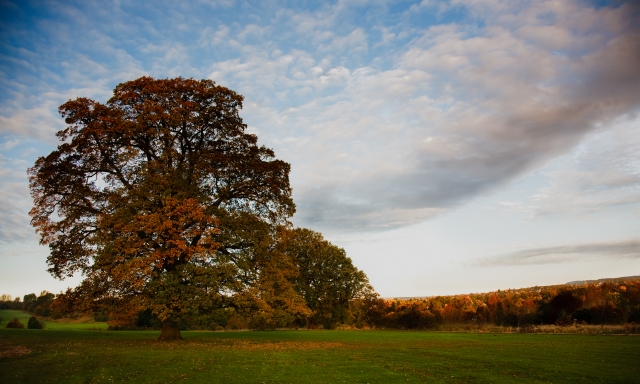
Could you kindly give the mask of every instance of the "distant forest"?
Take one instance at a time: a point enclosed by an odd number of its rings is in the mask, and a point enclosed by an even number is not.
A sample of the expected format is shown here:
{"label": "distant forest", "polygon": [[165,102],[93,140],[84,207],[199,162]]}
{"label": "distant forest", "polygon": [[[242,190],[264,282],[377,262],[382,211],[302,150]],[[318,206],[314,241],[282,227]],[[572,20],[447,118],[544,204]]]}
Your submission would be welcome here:
{"label": "distant forest", "polygon": [[[502,290],[494,292],[418,298],[382,299],[372,290],[350,301],[342,316],[340,323],[333,323],[325,328],[425,329],[434,329],[448,325],[481,325],[520,327],[547,324],[566,326],[577,324],[615,324],[640,323],[640,276],[577,282],[560,285]],[[114,329],[156,329],[161,327],[161,322],[148,311],[136,313],[124,324],[121,318],[112,318],[109,313],[78,313],[65,310],[64,295],[55,295],[46,291],[37,296],[33,294],[13,299],[7,295],[0,296],[0,309],[22,309],[41,317],[59,318],[92,315],[97,321],[108,321]],[[223,308],[182,323],[181,329],[264,329],[259,320],[250,313],[231,308]],[[323,328],[321,324],[308,323],[304,324],[290,324],[291,327]]]}
{"label": "distant forest", "polygon": [[382,328],[417,329],[427,329],[448,324],[480,324],[517,327],[532,325],[553,324],[563,326],[575,324],[611,324],[640,323],[640,276],[569,283],[560,285],[501,290],[495,292],[410,299],[378,300],[375,305],[369,308],[367,320],[374,326]]}

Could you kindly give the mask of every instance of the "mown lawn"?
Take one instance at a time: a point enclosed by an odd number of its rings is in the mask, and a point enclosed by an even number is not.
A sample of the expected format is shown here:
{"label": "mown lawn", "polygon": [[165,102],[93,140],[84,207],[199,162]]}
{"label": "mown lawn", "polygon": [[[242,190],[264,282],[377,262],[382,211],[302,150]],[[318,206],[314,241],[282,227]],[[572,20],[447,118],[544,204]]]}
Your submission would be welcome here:
{"label": "mown lawn", "polygon": [[[151,331],[120,331],[16,330],[1,328],[0,336],[0,383],[67,382],[89,383],[117,382],[290,383],[358,383],[457,382],[492,383],[499,382],[580,383],[640,383],[640,336],[513,334],[489,334],[383,331],[284,331],[262,332],[183,332],[184,342],[162,343],[155,341],[159,333]],[[5,314],[0,314],[4,319],[2,327],[8,321]]]}

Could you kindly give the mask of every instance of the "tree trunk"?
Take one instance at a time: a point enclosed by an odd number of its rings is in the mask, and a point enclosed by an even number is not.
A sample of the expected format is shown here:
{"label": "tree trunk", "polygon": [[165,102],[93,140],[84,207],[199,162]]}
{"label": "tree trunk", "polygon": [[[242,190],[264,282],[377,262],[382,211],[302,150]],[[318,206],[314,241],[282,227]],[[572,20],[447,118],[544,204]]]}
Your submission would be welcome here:
{"label": "tree trunk", "polygon": [[175,321],[168,320],[164,320],[162,328],[161,333],[158,339],[160,341],[169,341],[182,340],[181,334],[178,325]]}

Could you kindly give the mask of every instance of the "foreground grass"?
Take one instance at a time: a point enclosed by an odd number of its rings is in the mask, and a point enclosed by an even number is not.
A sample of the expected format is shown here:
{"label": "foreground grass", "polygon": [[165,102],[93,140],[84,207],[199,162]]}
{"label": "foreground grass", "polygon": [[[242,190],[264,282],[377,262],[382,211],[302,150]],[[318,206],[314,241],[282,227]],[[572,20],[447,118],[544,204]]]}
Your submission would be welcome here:
{"label": "foreground grass", "polygon": [[384,331],[285,331],[263,332],[183,332],[184,342],[162,343],[155,341],[159,332],[147,331],[130,332],[13,330],[1,328],[0,336],[0,382],[28,383],[37,382],[77,382],[88,383],[111,382],[149,382],[266,383],[326,383],[487,382],[577,382],[640,383],[640,336],[626,336],[491,334]]}

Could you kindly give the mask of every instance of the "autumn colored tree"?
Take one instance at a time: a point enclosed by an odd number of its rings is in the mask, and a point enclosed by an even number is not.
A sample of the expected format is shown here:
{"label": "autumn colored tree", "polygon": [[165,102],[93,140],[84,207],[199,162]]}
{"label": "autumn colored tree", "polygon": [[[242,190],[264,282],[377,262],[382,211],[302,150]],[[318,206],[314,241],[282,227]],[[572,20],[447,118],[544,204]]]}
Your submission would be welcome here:
{"label": "autumn colored tree", "polygon": [[276,231],[271,231],[267,224],[260,225],[252,225],[241,228],[246,232],[240,237],[250,239],[253,246],[242,252],[242,274],[237,277],[242,281],[242,285],[248,288],[236,295],[235,310],[246,319],[250,320],[248,325],[254,329],[271,329],[290,326],[312,315],[304,299],[295,289],[295,280],[299,275],[299,270],[293,257],[283,252],[282,248],[283,234],[290,231],[284,226],[278,227]]}
{"label": "autumn colored tree", "polygon": [[143,77],[117,85],[111,99],[105,104],[85,98],[67,101],[59,110],[68,126],[56,134],[62,144],[48,156],[39,158],[28,172],[34,205],[30,213],[33,225],[41,237],[40,243],[50,246],[49,273],[61,279],[79,272],[86,277],[80,286],[68,294],[87,308],[100,304],[118,308],[150,310],[163,322],[160,340],[180,339],[179,321],[196,313],[228,304],[250,287],[252,273],[247,273],[256,243],[262,236],[285,224],[295,210],[288,178],[291,165],[275,158],[273,150],[257,145],[257,136],[245,132],[246,127],[239,115],[243,99],[240,95],[211,81],[178,78],[159,80]]}

